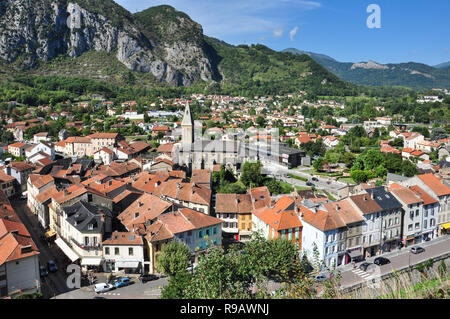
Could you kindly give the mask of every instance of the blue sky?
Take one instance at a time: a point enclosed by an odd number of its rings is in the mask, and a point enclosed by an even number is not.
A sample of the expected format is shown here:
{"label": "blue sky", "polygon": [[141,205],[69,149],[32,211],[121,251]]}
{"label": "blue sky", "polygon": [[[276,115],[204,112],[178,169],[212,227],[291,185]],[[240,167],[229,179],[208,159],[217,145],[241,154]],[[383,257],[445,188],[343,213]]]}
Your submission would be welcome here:
{"label": "blue sky", "polygon": [[[375,0],[369,1],[355,0],[186,0],[114,0],[133,13],[155,5],[168,4],[186,13],[194,20],[202,25],[205,34],[235,45],[261,43],[275,50],[280,50],[291,47],[328,55],[342,62],[357,62],[366,61],[370,59],[380,63],[394,63],[414,61],[433,65],[444,62],[450,61],[450,1],[446,0],[427,1],[423,0]],[[370,29],[365,25],[369,14],[366,10],[370,4],[378,4],[381,9],[381,29]]]}

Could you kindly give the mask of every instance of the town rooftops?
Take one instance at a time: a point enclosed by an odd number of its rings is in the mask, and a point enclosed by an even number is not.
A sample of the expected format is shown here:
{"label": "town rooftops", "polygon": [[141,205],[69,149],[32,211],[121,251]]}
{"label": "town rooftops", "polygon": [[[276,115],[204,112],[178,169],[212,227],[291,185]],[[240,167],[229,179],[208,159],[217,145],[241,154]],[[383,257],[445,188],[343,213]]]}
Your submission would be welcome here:
{"label": "town rooftops", "polygon": [[90,135],[89,135],[86,137],[93,139],[116,139],[118,137],[118,133],[95,133]]}
{"label": "town rooftops", "polygon": [[428,205],[438,203],[438,201],[424,191],[423,189],[416,185],[410,187],[411,190],[416,193],[417,196],[420,197],[423,202],[423,205]]}
{"label": "town rooftops", "polygon": [[374,187],[376,188],[372,188],[366,189],[366,192],[371,195],[373,194],[373,199],[381,206],[383,210],[387,211],[389,210],[398,209],[402,207],[402,204],[389,192],[384,189],[384,187]]}
{"label": "town rooftops", "polygon": [[42,175],[30,174],[29,177],[31,184],[35,187],[39,189],[43,187],[52,182],[54,182],[54,178],[52,176],[48,175]]}
{"label": "town rooftops", "polygon": [[34,168],[35,167],[25,162],[13,162],[11,163],[10,164],[11,168],[12,168],[19,172],[29,170],[33,170]]}
{"label": "town rooftops", "polygon": [[335,210],[330,209],[330,211],[326,211],[321,209],[314,208],[310,209],[300,204],[299,211],[300,209],[301,219],[303,224],[307,223],[322,231],[323,232],[338,229],[346,226],[346,223],[340,218]]}
{"label": "town rooftops", "polygon": [[[358,210],[350,203],[348,198],[340,201],[324,203],[323,205],[325,209],[329,212],[336,212],[337,216],[347,225],[363,221],[364,219]],[[336,223],[339,224],[341,223]]]}
{"label": "town rooftops", "polygon": [[441,196],[450,195],[450,188],[441,182],[441,180],[431,173],[427,174],[419,175],[417,177],[431,189],[437,196]]}
{"label": "town rooftops", "polygon": [[251,195],[247,194],[216,194],[216,212],[223,213],[250,213],[252,209]]}
{"label": "town rooftops", "polygon": [[7,146],[10,148],[21,148],[27,146],[27,144],[19,142],[14,143]]}
{"label": "town rooftops", "polygon": [[408,205],[414,204],[421,203],[423,202],[421,198],[413,191],[406,187],[396,184],[392,184],[390,188],[391,193],[393,193],[399,200]]}

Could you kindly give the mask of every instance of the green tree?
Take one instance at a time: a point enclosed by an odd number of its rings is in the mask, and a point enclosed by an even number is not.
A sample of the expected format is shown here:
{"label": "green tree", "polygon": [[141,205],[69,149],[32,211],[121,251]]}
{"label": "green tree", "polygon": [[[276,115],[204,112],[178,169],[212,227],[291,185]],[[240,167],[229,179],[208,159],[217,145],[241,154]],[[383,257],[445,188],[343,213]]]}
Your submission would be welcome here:
{"label": "green tree", "polygon": [[157,259],[157,269],[162,273],[171,276],[173,276],[180,272],[185,272],[189,264],[191,253],[189,249],[184,243],[176,241],[172,241],[167,244],[163,245],[161,252]]}
{"label": "green tree", "polygon": [[401,167],[401,171],[404,176],[411,177],[415,176],[418,172],[417,167],[412,162],[408,160],[404,160],[402,163]]}
{"label": "green tree", "polygon": [[262,164],[258,161],[256,162],[245,162],[242,167],[242,172],[241,177],[240,179],[245,186],[247,186],[258,187],[262,185],[264,179],[261,173],[262,168]]}

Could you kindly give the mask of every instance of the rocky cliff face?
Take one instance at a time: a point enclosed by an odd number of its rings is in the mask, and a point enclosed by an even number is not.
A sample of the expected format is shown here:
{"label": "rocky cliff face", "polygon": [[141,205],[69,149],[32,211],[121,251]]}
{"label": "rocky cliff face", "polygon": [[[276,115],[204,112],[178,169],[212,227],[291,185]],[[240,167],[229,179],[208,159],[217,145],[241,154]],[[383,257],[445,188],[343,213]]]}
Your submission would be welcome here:
{"label": "rocky cliff face", "polygon": [[[25,68],[33,68],[39,60],[47,61],[59,55],[66,55],[75,58],[89,50],[115,52],[118,60],[131,70],[142,72],[150,72],[159,80],[177,86],[181,85],[188,86],[199,80],[210,81],[220,77],[214,67],[201,41],[192,41],[188,39],[176,41],[167,41],[163,34],[146,32],[141,23],[131,18],[124,23],[120,23],[108,17],[108,13],[96,12],[88,8],[83,1],[77,0],[1,0],[0,5],[0,58]],[[179,34],[181,27],[193,25],[194,21],[184,18],[180,20],[168,21],[163,28],[172,35]]]}

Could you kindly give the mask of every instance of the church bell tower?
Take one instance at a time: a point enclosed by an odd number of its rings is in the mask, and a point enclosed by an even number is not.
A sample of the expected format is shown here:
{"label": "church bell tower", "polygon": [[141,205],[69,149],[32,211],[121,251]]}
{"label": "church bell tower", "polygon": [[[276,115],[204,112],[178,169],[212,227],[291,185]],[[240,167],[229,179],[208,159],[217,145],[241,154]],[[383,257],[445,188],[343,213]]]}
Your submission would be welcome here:
{"label": "church bell tower", "polygon": [[181,125],[182,131],[182,144],[192,144],[194,141],[194,125],[192,117],[190,108],[189,103],[186,102],[186,105],[183,118]]}

